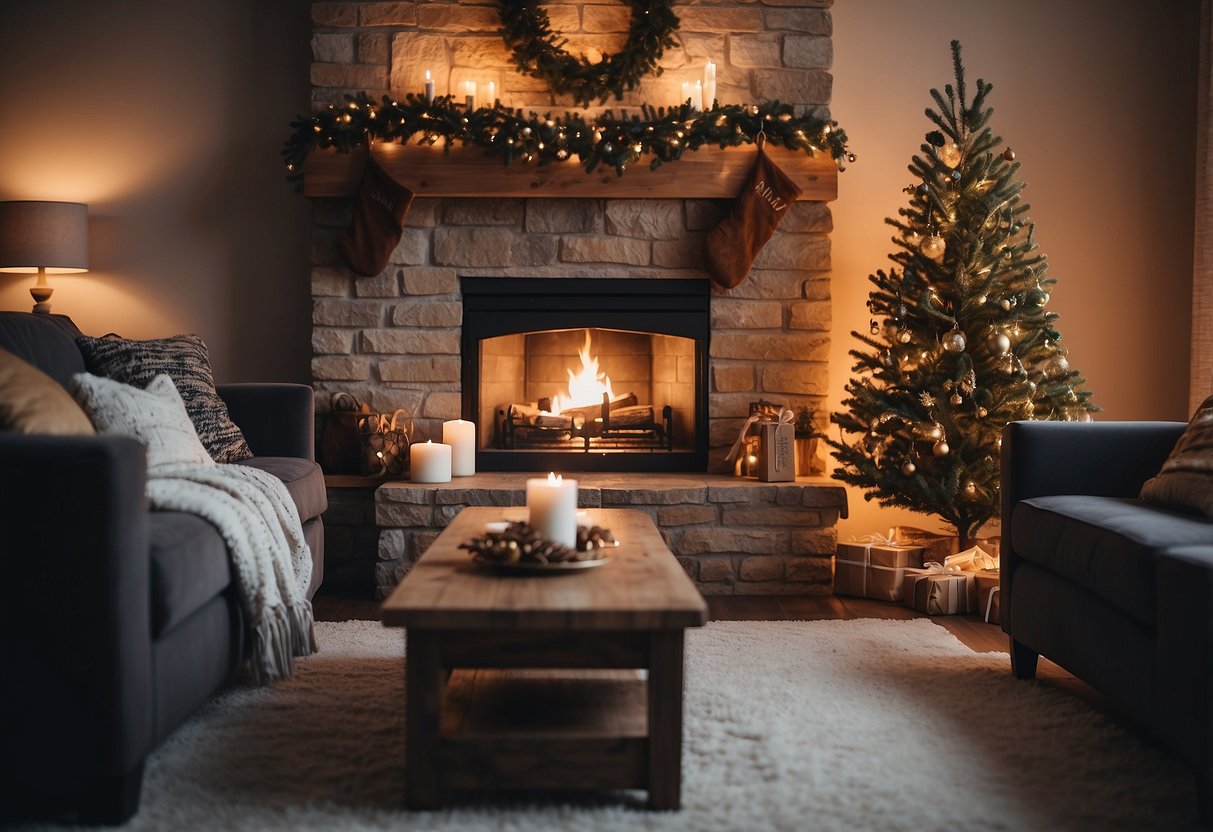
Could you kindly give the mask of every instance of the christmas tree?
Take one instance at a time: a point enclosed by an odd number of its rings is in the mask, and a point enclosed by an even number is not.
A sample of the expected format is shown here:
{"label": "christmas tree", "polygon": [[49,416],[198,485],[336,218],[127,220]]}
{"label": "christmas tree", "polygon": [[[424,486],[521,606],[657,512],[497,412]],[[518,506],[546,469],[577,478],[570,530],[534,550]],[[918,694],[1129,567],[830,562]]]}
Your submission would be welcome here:
{"label": "christmas tree", "polygon": [[1038,252],[1014,154],[987,126],[994,110],[985,104],[992,87],[979,78],[972,101],[968,100],[959,42],[951,42],[956,83],[930,93],[938,109],[927,108],[926,115],[935,126],[908,167],[916,182],[905,189],[910,201],[889,224],[898,229],[892,269],[869,276],[875,287],[869,296],[871,334],[852,333],[867,349],[852,350],[855,376],[846,386],[845,412],[831,415],[842,431],[841,441],[828,440],[841,465],[835,477],[865,489],[865,499],[941,517],[965,541],[999,512],[999,453],[1002,429],[1008,422],[1026,419],[1089,420],[1095,408],[1079,374],[1070,367],[1055,324],[1058,315],[1047,310],[1054,279],[1046,277],[1046,257]]}

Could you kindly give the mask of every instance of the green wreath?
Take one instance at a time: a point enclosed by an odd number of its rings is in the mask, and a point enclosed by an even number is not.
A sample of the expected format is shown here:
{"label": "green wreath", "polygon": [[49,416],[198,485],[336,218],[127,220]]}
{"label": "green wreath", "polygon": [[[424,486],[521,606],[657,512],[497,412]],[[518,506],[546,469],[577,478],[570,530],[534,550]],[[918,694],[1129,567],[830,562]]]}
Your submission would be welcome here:
{"label": "green wreath", "polygon": [[554,92],[571,94],[580,105],[587,106],[595,99],[602,104],[612,95],[620,100],[625,90],[634,89],[645,74],[662,74],[657,64],[665,49],[678,44],[672,35],[679,23],[670,0],[627,0],[632,10],[631,23],[626,43],[621,51],[615,54],[604,54],[600,61],[593,63],[584,55],[574,56],[564,50],[565,39],[551,29],[550,18],[535,0],[499,0],[503,39],[520,73],[545,80]]}

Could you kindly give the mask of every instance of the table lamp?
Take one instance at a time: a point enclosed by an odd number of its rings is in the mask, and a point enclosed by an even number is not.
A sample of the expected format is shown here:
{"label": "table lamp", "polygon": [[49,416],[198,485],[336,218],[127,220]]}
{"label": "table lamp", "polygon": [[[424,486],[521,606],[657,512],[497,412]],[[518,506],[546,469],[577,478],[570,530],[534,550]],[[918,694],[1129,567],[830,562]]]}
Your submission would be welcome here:
{"label": "table lamp", "polygon": [[54,290],[46,282],[46,273],[80,273],[88,270],[87,204],[47,201],[0,201],[0,272],[21,273],[37,273],[37,283],[30,291],[35,301],[32,312],[48,314],[51,307],[49,300]]}

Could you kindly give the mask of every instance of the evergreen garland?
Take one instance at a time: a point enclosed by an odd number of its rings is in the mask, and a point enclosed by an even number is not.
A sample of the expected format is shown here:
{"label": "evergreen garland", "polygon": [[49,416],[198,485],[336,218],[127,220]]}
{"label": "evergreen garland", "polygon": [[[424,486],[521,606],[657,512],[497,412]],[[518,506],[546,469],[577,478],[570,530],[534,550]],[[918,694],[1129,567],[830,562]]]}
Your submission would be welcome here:
{"label": "evergreen garland", "polygon": [[598,62],[591,62],[585,55],[573,56],[562,48],[566,40],[551,30],[549,15],[533,0],[499,0],[503,40],[520,72],[546,81],[554,92],[571,94],[577,103],[587,106],[596,98],[602,104],[613,94],[618,101],[626,90],[634,89],[645,74],[662,74],[657,64],[665,49],[677,44],[672,35],[679,23],[669,0],[627,0],[632,9],[630,30],[623,49],[615,54],[605,54]]}
{"label": "evergreen garland", "polygon": [[293,132],[282,151],[289,178],[300,178],[304,159],[313,148],[334,148],[345,153],[375,140],[407,142],[418,136],[418,144],[442,143],[447,152],[453,144],[482,146],[488,155],[500,157],[504,167],[517,160],[541,166],[577,157],[589,173],[604,164],[622,176],[627,166],[649,155],[651,170],[707,145],[726,147],[752,143],[761,131],[771,144],[810,153],[826,152],[840,164],[855,159],[846,149],[846,135],[835,122],[809,115],[796,116],[792,105],[769,101],[762,104],[718,106],[703,113],[686,104],[670,108],[641,107],[641,115],[629,115],[624,110],[617,119],[610,110],[591,120],[573,112],[560,117],[508,109],[498,103],[469,112],[446,96],[427,104],[424,97],[410,93],[402,103],[385,96],[379,104],[361,92],[339,106],[335,105],[292,121]]}

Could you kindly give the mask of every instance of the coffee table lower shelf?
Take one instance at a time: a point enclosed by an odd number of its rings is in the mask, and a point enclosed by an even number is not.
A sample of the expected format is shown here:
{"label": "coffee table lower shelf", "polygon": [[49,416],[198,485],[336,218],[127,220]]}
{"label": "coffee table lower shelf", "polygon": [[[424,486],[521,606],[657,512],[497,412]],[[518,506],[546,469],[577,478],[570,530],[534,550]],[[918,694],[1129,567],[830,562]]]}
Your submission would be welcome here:
{"label": "coffee table lower shelf", "polygon": [[448,681],[437,750],[444,786],[450,789],[511,790],[645,789],[648,785],[647,686],[642,672],[623,670],[480,670],[455,670]]}

